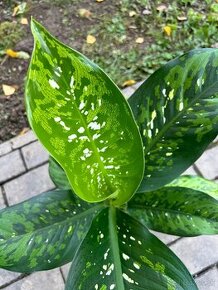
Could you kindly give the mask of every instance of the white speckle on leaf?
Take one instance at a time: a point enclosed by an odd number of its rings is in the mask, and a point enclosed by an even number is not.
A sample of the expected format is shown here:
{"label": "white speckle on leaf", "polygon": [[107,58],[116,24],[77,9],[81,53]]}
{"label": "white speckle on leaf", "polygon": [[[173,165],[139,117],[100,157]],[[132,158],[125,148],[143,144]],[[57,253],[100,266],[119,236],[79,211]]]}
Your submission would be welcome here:
{"label": "white speckle on leaf", "polygon": [[70,84],[70,88],[73,88],[74,82],[74,78],[75,77],[71,76]]}
{"label": "white speckle on leaf", "polygon": [[55,117],[54,120],[56,122],[60,122],[61,120],[61,118],[59,117]]}
{"label": "white speckle on leaf", "polygon": [[94,130],[98,130],[102,127],[101,126],[99,123],[95,122],[90,122],[88,126],[90,129]]}
{"label": "white speckle on leaf", "polygon": [[132,284],[134,284],[134,280],[133,280],[125,273],[123,273],[123,278],[127,281]]}
{"label": "white speckle on leaf", "polygon": [[59,89],[60,88],[58,84],[57,85],[56,81],[50,79],[49,82],[50,86],[55,89]]}
{"label": "white speckle on leaf", "polygon": [[84,133],[85,131],[84,127],[80,127],[78,130],[79,133]]}

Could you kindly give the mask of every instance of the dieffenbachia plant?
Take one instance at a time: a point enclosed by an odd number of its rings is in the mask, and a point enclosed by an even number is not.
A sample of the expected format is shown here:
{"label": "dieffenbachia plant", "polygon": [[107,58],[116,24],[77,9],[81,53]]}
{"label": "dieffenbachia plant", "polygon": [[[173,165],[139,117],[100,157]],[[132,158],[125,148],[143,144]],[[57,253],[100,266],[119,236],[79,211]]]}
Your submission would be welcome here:
{"label": "dieffenbachia plant", "polygon": [[218,133],[218,49],[202,49],[194,50],[168,63],[157,71],[140,86],[127,102],[118,88],[100,68],[80,53],[63,44],[52,36],[36,21],[31,22],[35,42],[26,85],[26,100],[27,114],[32,128],[51,156],[49,169],[52,180],[57,186],[56,190],[44,193],[24,202],[2,210],[0,214],[0,267],[14,271],[28,273],[35,271],[51,269],[72,262],[66,285],[66,290],[79,290],[146,289],[150,290],[197,289],[195,282],[183,263],[159,240],[148,229],[181,236],[192,236],[218,233],[218,185],[199,177],[180,176],[201,154]]}

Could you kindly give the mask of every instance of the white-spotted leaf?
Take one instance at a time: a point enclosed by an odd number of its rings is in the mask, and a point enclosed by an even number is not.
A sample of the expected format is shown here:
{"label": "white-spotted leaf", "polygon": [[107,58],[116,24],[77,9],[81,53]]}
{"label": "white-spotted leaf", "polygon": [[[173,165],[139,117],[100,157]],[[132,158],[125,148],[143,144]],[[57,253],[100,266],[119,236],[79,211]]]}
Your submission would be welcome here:
{"label": "white-spotted leaf", "polygon": [[32,21],[32,30],[35,42],[26,88],[26,99],[28,119],[33,129],[42,143],[63,168],[75,193],[84,200],[91,202],[101,201],[110,198],[115,199],[114,203],[121,204],[129,200],[138,187],[142,178],[144,165],[142,144],[139,132],[128,104],[120,91],[104,72],[96,65],[81,54],[63,44],[50,35],[38,22]]}

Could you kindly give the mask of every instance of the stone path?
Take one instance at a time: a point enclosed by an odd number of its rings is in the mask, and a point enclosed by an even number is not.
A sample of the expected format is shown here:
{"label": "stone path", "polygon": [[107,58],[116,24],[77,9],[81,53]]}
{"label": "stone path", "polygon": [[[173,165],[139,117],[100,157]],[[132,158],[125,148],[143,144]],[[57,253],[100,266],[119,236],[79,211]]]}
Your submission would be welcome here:
{"label": "stone path", "polygon": [[[42,192],[53,189],[54,185],[50,179],[48,173],[48,155],[36,139],[32,131],[28,131],[25,135],[14,138],[0,145],[0,209],[20,202]],[[159,233],[155,233],[162,241],[169,245],[172,251],[176,253],[188,268],[194,277],[200,290],[214,290],[218,289],[218,236],[200,236],[192,238],[182,238]],[[0,289],[11,290],[64,290],[64,285],[69,268],[69,264],[63,267],[45,272],[39,272],[26,276],[22,274],[7,271],[0,269]],[[215,179],[218,175],[218,146],[210,146],[201,157],[186,173],[200,175],[210,179]],[[124,95],[129,96],[135,90],[135,86],[124,90]]]}

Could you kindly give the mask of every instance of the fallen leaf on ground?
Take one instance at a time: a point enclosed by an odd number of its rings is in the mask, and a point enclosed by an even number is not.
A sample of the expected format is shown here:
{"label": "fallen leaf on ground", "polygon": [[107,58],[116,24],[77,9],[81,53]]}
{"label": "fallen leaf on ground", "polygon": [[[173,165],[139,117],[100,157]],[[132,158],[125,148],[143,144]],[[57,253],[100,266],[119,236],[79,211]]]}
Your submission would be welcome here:
{"label": "fallen leaf on ground", "polygon": [[15,90],[16,91],[15,87],[4,84],[2,86],[3,92],[5,96],[9,96],[13,94],[14,94]]}
{"label": "fallen leaf on ground", "polygon": [[96,38],[92,35],[87,35],[86,43],[87,42],[89,44],[94,44],[96,42]]}
{"label": "fallen leaf on ground", "polygon": [[22,3],[14,7],[13,11],[12,16],[14,16],[25,13],[27,5],[27,3],[25,2]]}
{"label": "fallen leaf on ground", "polygon": [[177,20],[182,21],[188,20],[187,19],[187,17],[185,16],[179,16],[178,15]]}
{"label": "fallen leaf on ground", "polygon": [[26,127],[24,128],[20,131],[18,135],[22,136],[22,135],[26,134],[29,130],[29,129],[30,128]]}
{"label": "fallen leaf on ground", "polygon": [[122,87],[130,86],[135,84],[137,82],[134,80],[126,80],[122,85]]}
{"label": "fallen leaf on ground", "polygon": [[28,19],[23,17],[23,19],[22,17],[20,23],[23,25],[28,25]]}
{"label": "fallen leaf on ground", "polygon": [[138,37],[135,41],[136,43],[141,44],[144,42],[144,38],[142,37]]}
{"label": "fallen leaf on ground", "polygon": [[172,30],[170,26],[164,26],[163,30],[164,32],[167,36],[171,36]]}
{"label": "fallen leaf on ground", "polygon": [[144,15],[149,15],[153,13],[149,10],[147,9],[144,9],[142,13]]}
{"label": "fallen leaf on ground", "polygon": [[90,17],[92,13],[88,10],[84,8],[82,8],[78,10],[78,12],[80,16],[80,17],[89,18]]}
{"label": "fallen leaf on ground", "polygon": [[26,52],[22,51],[18,51],[18,52],[11,49],[7,49],[5,53],[7,53],[5,54],[12,58],[28,59],[30,58],[29,54]]}
{"label": "fallen leaf on ground", "polygon": [[157,6],[156,10],[159,12],[165,12],[169,9],[168,8],[166,5],[162,4],[162,5]]}
{"label": "fallen leaf on ground", "polygon": [[105,0],[96,0],[96,2],[100,3],[104,1]]}
{"label": "fallen leaf on ground", "polygon": [[132,17],[136,15],[137,13],[134,11],[129,11],[129,16]]}

